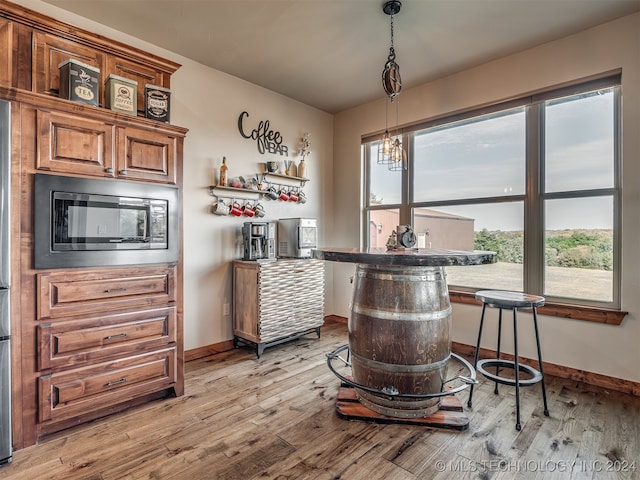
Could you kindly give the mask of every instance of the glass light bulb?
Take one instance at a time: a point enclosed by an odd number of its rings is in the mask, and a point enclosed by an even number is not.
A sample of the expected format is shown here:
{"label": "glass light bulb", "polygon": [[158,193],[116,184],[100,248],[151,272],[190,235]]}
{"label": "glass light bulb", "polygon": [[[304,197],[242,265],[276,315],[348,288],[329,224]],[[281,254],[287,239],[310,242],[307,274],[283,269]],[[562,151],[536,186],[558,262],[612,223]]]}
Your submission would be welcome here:
{"label": "glass light bulb", "polygon": [[398,139],[397,138],[394,142],[393,146],[392,155],[392,159],[394,162],[398,162],[402,161],[402,147]]}
{"label": "glass light bulb", "polygon": [[383,147],[382,147],[384,155],[390,155],[392,151],[392,147],[390,135],[389,136],[388,130],[385,134],[383,141]]}

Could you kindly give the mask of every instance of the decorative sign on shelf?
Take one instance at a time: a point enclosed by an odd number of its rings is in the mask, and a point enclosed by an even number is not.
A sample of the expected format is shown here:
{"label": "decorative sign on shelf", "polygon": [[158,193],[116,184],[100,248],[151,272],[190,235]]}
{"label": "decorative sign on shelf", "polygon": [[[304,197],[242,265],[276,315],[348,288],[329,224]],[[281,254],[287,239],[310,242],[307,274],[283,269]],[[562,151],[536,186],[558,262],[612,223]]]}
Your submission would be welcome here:
{"label": "decorative sign on shelf", "polygon": [[250,134],[245,133],[243,126],[243,121],[245,117],[249,117],[249,113],[243,110],[238,119],[238,128],[241,135],[247,139],[252,139],[256,141],[257,147],[260,154],[268,153],[284,155],[288,157],[288,148],[286,145],[282,145],[283,139],[279,131],[270,130],[270,124],[269,120],[261,120],[256,128],[253,129]]}

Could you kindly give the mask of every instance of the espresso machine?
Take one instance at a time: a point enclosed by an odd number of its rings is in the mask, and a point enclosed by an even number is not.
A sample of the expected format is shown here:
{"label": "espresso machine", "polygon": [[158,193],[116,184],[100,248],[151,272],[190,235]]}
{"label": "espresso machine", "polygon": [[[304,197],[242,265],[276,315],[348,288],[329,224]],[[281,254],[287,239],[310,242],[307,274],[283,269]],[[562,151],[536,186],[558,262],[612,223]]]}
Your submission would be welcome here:
{"label": "espresso machine", "polygon": [[243,260],[276,259],[275,245],[276,229],[276,224],[269,222],[245,222],[242,228],[244,252]]}

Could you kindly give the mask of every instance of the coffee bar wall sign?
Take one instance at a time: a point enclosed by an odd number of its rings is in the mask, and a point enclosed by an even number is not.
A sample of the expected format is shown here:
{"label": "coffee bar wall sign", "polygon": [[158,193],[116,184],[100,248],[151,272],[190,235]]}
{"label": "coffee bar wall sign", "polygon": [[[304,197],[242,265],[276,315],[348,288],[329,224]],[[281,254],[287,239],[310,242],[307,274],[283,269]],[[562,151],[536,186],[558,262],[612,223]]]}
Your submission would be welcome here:
{"label": "coffee bar wall sign", "polygon": [[250,127],[245,126],[245,121],[249,116],[249,112],[243,111],[238,118],[238,128],[242,137],[246,139],[250,139],[255,141],[260,154],[270,153],[283,155],[288,157],[288,147],[283,144],[283,139],[279,131],[275,131],[271,129],[269,120],[260,120],[255,128],[249,130]]}

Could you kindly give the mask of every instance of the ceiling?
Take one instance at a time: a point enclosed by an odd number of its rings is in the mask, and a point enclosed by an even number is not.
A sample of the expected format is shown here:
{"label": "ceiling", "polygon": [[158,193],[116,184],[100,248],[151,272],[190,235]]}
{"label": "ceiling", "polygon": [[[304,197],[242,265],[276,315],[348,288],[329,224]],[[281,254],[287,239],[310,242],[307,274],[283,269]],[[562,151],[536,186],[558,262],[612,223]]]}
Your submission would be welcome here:
{"label": "ceiling", "polygon": [[[52,4],[196,61],[330,113],[334,113],[383,96],[381,73],[389,53],[390,39],[390,17],[382,12],[383,0],[44,0]],[[402,9],[394,18],[394,44],[404,89],[525,49],[556,39],[640,10],[640,0],[402,0]]]}

